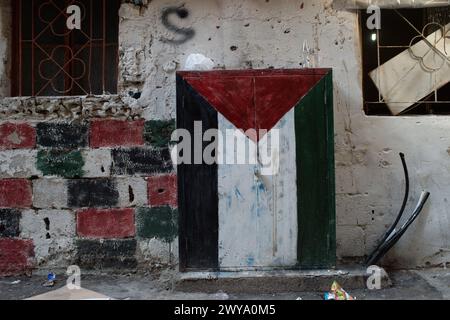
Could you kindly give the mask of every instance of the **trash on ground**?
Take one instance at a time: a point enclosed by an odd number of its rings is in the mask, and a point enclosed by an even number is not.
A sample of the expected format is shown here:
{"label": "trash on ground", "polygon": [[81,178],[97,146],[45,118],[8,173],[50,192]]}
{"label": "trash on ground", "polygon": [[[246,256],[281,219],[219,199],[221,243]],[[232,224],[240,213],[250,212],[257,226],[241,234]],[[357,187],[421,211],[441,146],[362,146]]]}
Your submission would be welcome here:
{"label": "trash on ground", "polygon": [[220,292],[217,292],[214,296],[216,300],[229,300],[229,295],[226,293],[222,291],[218,291]]}
{"label": "trash on ground", "polygon": [[324,300],[356,300],[355,298],[350,295],[335,281],[332,283],[331,291],[324,294]]}
{"label": "trash on ground", "polygon": [[49,273],[47,277],[47,281],[43,283],[43,286],[46,287],[53,287],[55,285],[56,279],[56,275],[53,273]]}
{"label": "trash on ground", "polygon": [[20,283],[21,281],[22,280],[17,280],[10,283],[13,285],[15,285]]}

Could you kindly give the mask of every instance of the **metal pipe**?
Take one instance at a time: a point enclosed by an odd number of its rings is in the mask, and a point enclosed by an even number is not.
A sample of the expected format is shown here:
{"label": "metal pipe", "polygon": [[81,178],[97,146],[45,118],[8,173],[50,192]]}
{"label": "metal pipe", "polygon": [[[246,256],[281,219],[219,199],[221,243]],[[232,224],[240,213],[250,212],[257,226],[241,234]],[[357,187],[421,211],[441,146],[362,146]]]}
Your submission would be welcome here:
{"label": "metal pipe", "polygon": [[417,218],[421,212],[430,195],[430,192],[423,191],[421,195],[418,203],[411,216],[402,226],[399,230],[393,233],[374,255],[372,259],[368,261],[368,265],[372,265],[377,263],[398,241],[400,239],[410,226]]}
{"label": "metal pipe", "polygon": [[401,152],[399,155],[401,159],[405,177],[405,191],[402,205],[396,219],[393,224],[388,230],[380,241],[376,248],[375,248],[366,260],[366,265],[370,265],[370,261],[372,261],[374,257],[374,256],[383,245],[388,239],[392,233],[399,222],[404,212],[407,202],[409,195],[409,177],[408,170],[405,159],[405,155]]}

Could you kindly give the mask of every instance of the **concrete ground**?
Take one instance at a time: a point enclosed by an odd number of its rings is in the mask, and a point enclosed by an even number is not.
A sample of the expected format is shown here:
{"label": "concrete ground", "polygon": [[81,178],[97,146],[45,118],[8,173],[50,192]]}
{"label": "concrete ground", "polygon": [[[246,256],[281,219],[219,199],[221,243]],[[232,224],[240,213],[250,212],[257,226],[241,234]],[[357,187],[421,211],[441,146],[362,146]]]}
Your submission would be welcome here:
{"label": "concrete ground", "polygon": [[[81,286],[116,299],[147,300],[234,300],[238,299],[255,300],[321,300],[324,292],[291,292],[272,294],[229,294],[219,291],[213,294],[201,293],[188,293],[173,291],[170,274],[164,274],[157,276],[132,274],[128,275],[115,275],[98,274],[82,276]],[[435,300],[450,299],[450,269],[428,269],[426,270],[416,270],[388,272],[392,283],[392,287],[374,291],[365,289],[351,290],[350,294],[361,300],[378,300],[382,299],[393,300],[411,299],[416,300],[430,299]],[[65,285],[65,277],[61,278],[52,289],[41,286],[47,278],[42,275],[34,275],[30,277],[0,278],[0,300],[11,300],[24,299],[60,288]]]}

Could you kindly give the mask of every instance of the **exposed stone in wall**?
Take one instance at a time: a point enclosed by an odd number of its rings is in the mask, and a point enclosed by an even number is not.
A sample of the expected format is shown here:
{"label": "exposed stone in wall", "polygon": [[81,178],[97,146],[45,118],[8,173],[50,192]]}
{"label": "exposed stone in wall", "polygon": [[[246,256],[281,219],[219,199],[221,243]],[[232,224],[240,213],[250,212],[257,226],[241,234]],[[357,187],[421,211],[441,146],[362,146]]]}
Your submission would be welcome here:
{"label": "exposed stone in wall", "polygon": [[120,96],[93,96],[89,97],[28,97],[20,98],[10,97],[0,99],[0,119],[5,120],[49,120],[84,121],[95,118],[106,118],[137,119],[142,116],[142,109],[138,106],[131,107],[126,104]]}

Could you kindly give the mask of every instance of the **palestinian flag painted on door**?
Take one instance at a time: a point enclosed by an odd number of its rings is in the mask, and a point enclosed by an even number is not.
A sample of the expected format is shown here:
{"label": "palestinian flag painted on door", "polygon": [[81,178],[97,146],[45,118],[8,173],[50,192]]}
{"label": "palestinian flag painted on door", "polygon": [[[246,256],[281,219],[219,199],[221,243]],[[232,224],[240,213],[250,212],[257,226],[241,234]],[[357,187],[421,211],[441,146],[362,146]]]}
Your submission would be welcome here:
{"label": "palestinian flag painted on door", "polygon": [[[191,133],[192,139],[191,144],[193,152],[187,156],[193,160],[178,165],[179,215],[179,249],[181,270],[247,270],[271,268],[327,268],[335,265],[335,206],[333,105],[332,71],[328,69],[300,69],[296,70],[262,70],[183,72],[177,72],[177,127]],[[221,161],[210,162],[198,157],[205,151],[214,139],[194,145],[199,135],[207,134],[211,128],[223,133],[233,129],[242,129],[242,137],[257,152],[257,163],[235,163],[225,161],[230,154],[223,139],[216,141],[217,150],[213,155]],[[272,138],[278,136],[275,152],[269,154],[278,165],[273,174],[263,174],[265,163],[259,161],[259,152],[269,146],[273,147]]]}

